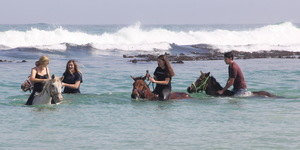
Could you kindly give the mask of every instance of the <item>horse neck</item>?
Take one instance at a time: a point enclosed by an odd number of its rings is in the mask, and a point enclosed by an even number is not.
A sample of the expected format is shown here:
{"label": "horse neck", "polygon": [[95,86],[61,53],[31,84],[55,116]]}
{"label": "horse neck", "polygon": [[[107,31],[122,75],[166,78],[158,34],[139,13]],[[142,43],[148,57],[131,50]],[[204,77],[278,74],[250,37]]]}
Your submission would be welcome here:
{"label": "horse neck", "polygon": [[42,94],[46,94],[50,95],[50,93],[49,93],[51,90],[51,84],[50,86],[51,81],[50,80],[46,81],[46,82],[41,93]]}
{"label": "horse neck", "polygon": [[149,87],[145,85],[144,88],[145,92],[144,93],[144,97],[148,99],[153,99],[155,96],[152,92]]}
{"label": "horse neck", "polygon": [[51,83],[50,85],[51,81],[49,80],[47,81],[46,82],[41,93],[37,95],[34,99],[34,103],[37,104],[47,104],[51,103],[52,97],[50,95],[51,87]]}
{"label": "horse neck", "polygon": [[217,95],[217,92],[222,89],[224,88],[216,81],[216,79],[212,76],[211,76],[208,82],[208,84],[205,91],[207,93],[205,94],[212,95]]}

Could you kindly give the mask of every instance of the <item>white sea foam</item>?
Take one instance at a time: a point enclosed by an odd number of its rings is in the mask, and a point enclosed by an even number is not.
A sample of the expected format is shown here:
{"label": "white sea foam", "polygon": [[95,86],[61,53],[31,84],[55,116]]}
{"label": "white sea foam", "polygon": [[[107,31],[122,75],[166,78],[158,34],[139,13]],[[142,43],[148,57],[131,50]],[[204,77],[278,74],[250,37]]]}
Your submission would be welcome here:
{"label": "white sea foam", "polygon": [[131,26],[124,27],[112,33],[106,32],[99,34],[90,34],[80,31],[70,31],[64,27],[59,27],[53,30],[43,30],[35,28],[25,31],[10,30],[0,32],[0,41],[1,49],[8,49],[22,47],[32,47],[47,50],[57,50],[64,51],[67,47],[65,43],[81,46],[84,45],[89,45],[98,50],[115,50],[132,51],[137,50],[148,51],[150,52],[156,50],[168,50],[171,48],[170,44],[173,43],[180,45],[209,44],[221,51],[227,51],[231,50],[246,51],[250,52],[264,50],[277,50],[300,51],[300,29],[290,22],[273,25],[267,25],[259,28],[244,30],[227,30],[223,29],[205,30],[204,29],[185,31],[186,30],[178,31],[170,30],[163,28],[142,29],[140,22]]}

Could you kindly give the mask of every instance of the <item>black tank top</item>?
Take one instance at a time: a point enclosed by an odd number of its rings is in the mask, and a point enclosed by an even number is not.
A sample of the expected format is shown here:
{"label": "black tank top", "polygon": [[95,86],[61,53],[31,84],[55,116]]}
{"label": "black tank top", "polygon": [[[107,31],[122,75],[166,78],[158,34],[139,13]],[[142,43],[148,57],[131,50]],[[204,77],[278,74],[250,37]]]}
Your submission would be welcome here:
{"label": "black tank top", "polygon": [[[43,82],[37,82],[39,83],[34,83],[34,91],[39,92],[41,92],[43,90],[43,86],[44,86]],[[49,78],[48,73],[47,67],[46,66],[46,71],[47,73],[46,74],[42,76],[38,74],[38,70],[35,77],[35,78],[40,79],[48,79]]]}

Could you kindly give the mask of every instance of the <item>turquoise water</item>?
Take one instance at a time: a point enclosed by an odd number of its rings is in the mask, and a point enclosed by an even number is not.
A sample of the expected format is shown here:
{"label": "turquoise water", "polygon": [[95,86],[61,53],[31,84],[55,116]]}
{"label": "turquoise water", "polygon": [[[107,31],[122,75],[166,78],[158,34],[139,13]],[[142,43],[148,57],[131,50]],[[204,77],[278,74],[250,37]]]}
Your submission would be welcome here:
{"label": "turquoise water", "polygon": [[[299,139],[300,87],[300,72],[299,67],[300,59],[261,59],[235,60],[243,70],[250,91],[264,90],[282,97],[277,99],[265,98],[225,98],[208,96],[202,93],[192,94],[192,99],[172,101],[156,102],[142,100],[138,101],[130,99],[133,81],[130,76],[143,76],[148,69],[152,74],[157,65],[157,62],[130,63],[128,59],[121,58],[123,54],[134,55],[144,53],[181,53],[190,54],[189,51],[201,52],[203,49],[196,49],[190,45],[197,44],[204,44],[223,51],[234,49],[238,51],[282,50],[299,51],[299,24],[286,22],[274,25],[156,25],[150,26],[138,24],[132,25],[62,25],[40,24],[14,25],[0,25],[0,59],[14,62],[0,62],[0,149],[131,149],[193,149],[197,150],[202,149],[300,149]],[[70,59],[77,59],[83,73],[82,94],[75,95],[63,94],[64,99],[62,103],[58,105],[24,106],[29,94],[21,91],[20,84],[25,80],[34,64],[41,55],[47,55],[51,60],[49,66],[51,74],[59,76],[63,74],[66,62]],[[186,92],[186,88],[200,76],[199,71],[209,72],[224,86],[227,79],[227,66],[222,59],[213,61],[195,61],[182,64],[172,64],[176,74],[172,81],[173,91]],[[17,63],[24,59],[28,62]]]}
{"label": "turquoise water", "polygon": [[[32,56],[20,53],[16,56],[3,56],[1,59],[14,60],[14,63],[0,63],[1,84],[0,95],[0,118],[1,124],[0,149],[152,149],[269,149],[299,149],[300,100],[300,72],[299,67],[300,59],[264,59],[236,60],[243,70],[250,91],[264,90],[283,97],[278,99],[264,98],[231,98],[211,97],[201,93],[191,95],[194,99],[161,102],[143,101],[135,101],[130,98],[133,80],[129,76],[143,76],[148,69],[152,74],[157,64],[156,62],[139,63],[134,64],[119,56],[88,55],[84,54],[76,55],[62,55],[47,53],[51,60],[49,66],[51,73],[60,76],[64,72],[66,62],[70,59],[78,59],[83,75],[83,82],[81,86],[82,94],[74,95],[63,94],[64,100],[62,104],[46,106],[27,106],[23,105],[26,101],[30,93],[21,92],[20,85],[29,73],[35,61],[41,53],[36,53]],[[186,62],[182,64],[173,64],[176,75],[172,80],[173,91],[185,92],[187,87],[200,75],[198,71],[209,72],[224,86],[227,76],[227,65],[221,60],[216,61],[202,61]],[[23,59],[29,60],[25,63],[15,63]]]}

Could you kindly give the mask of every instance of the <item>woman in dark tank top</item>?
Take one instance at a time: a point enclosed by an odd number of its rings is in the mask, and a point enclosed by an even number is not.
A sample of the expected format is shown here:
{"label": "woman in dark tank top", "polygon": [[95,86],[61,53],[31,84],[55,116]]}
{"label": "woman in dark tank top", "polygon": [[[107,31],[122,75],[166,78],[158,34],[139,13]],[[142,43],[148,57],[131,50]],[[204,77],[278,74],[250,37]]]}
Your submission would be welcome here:
{"label": "woman in dark tank top", "polygon": [[30,81],[35,84],[32,92],[26,103],[26,105],[32,105],[32,102],[35,96],[36,92],[40,93],[43,89],[44,84],[43,83],[43,82],[48,80],[50,76],[50,71],[48,67],[47,66],[49,63],[50,59],[46,56],[44,56],[44,55],[40,57],[39,61],[38,61],[35,63],[36,67],[32,68],[30,77]]}
{"label": "woman in dark tank top", "polygon": [[[40,93],[43,89],[43,83],[41,82],[37,82],[33,84],[35,85],[34,86],[33,91],[39,92]],[[48,73],[44,75],[39,75],[37,72],[35,78],[40,79],[49,79],[49,77]],[[46,72],[49,72],[47,70],[49,69],[46,68]]]}

